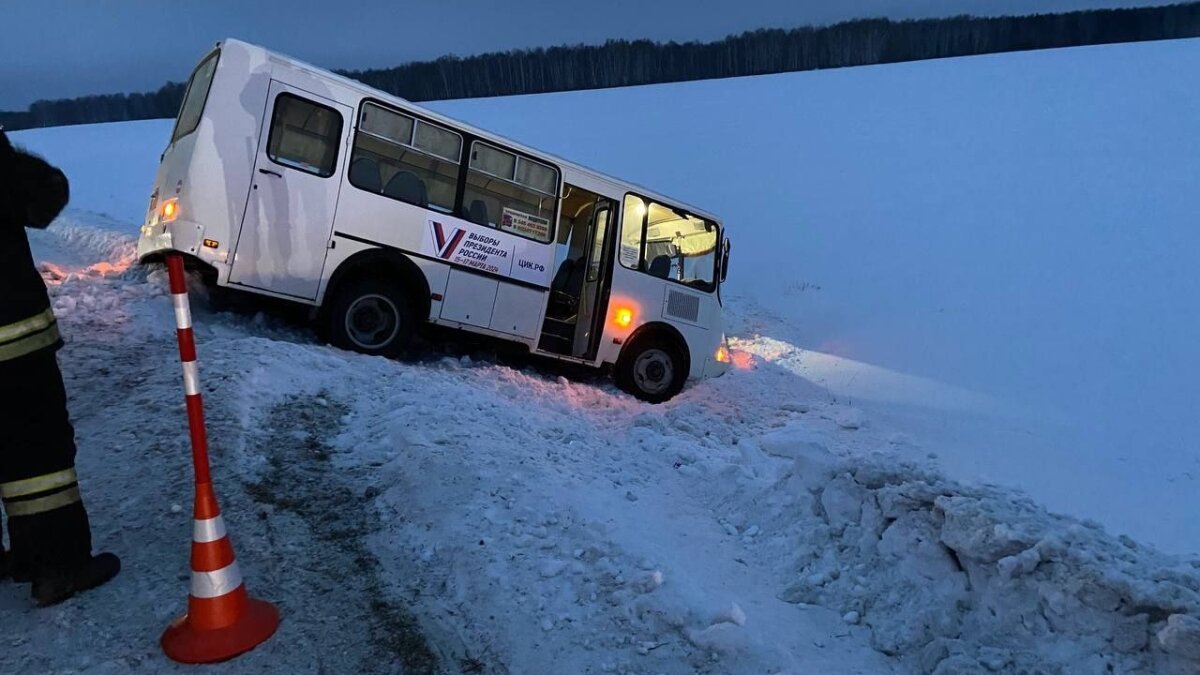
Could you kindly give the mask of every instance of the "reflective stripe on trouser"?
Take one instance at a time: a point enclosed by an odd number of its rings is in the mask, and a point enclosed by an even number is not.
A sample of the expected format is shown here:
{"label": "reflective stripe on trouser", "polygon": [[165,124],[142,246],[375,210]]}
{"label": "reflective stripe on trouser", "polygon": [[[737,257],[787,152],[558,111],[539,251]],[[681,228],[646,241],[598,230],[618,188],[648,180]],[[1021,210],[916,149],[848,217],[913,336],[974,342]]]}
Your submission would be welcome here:
{"label": "reflective stripe on trouser", "polygon": [[0,495],[9,518],[5,528],[11,544],[9,560],[33,577],[45,570],[71,565],[88,557],[91,551],[91,536],[84,502],[79,499],[74,474],[76,447],[66,405],[66,395],[55,353],[48,348],[14,360],[0,362]]}
{"label": "reflective stripe on trouser", "polygon": [[74,466],[66,469],[30,478],[0,484],[0,497],[6,500],[18,497],[22,497],[63,487],[77,482],[77,476]]}
{"label": "reflective stripe on trouser", "polygon": [[55,510],[81,501],[81,496],[77,486],[49,495],[28,500],[14,501],[5,500],[5,508],[7,515],[11,518],[30,516]]}
{"label": "reflective stripe on trouser", "polygon": [[81,500],[74,466],[66,469],[30,478],[0,484],[0,495],[3,499],[7,515],[11,518],[30,516],[51,511],[76,503]]}
{"label": "reflective stripe on trouser", "polygon": [[44,314],[25,321],[0,327],[0,331],[8,331],[14,327],[26,324],[37,328],[23,332],[9,332],[4,334],[14,336],[8,339],[0,339],[0,362],[19,358],[56,344],[61,338],[54,316],[49,313],[49,323],[43,323],[41,318],[51,310],[47,310]]}
{"label": "reflective stripe on trouser", "polygon": [[43,330],[55,322],[55,318],[52,309],[47,309],[31,317],[5,325],[0,326],[0,344],[9,342]]}

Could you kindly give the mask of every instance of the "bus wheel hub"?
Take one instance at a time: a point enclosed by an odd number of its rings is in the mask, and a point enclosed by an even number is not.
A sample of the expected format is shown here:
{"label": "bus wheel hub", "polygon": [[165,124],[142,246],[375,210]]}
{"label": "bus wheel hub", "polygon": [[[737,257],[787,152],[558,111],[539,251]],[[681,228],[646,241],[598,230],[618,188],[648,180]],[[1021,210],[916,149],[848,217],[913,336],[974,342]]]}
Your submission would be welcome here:
{"label": "bus wheel hub", "polygon": [[638,356],[634,366],[634,373],[640,388],[649,393],[658,393],[666,389],[671,383],[673,379],[673,367],[670,357],[660,349],[651,349]]}
{"label": "bus wheel hub", "polygon": [[391,300],[381,295],[372,294],[363,296],[355,300],[346,312],[345,325],[347,337],[357,346],[367,349],[379,348],[389,343],[399,331],[399,312]]}

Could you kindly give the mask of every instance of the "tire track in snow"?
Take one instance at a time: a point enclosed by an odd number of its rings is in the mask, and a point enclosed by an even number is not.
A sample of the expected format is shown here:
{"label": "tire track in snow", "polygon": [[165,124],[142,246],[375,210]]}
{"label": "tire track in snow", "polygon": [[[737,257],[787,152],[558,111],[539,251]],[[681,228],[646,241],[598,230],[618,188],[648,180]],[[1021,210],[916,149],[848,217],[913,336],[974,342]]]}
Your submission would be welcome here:
{"label": "tire track in snow", "polygon": [[[259,512],[273,549],[286,552],[286,564],[277,558],[271,573],[285,590],[292,616],[305,617],[315,625],[304,627],[320,654],[349,654],[355,671],[364,672],[428,674],[440,673],[439,660],[427,642],[415,617],[388,593],[378,563],[366,547],[364,538],[377,527],[378,516],[370,506],[374,487],[360,488],[367,479],[361,472],[339,471],[330,465],[330,446],[323,440],[335,434],[347,407],[324,396],[300,396],[274,406],[261,415],[259,432],[247,439],[247,446],[260,449],[270,465],[259,481],[245,484],[248,494],[264,508]],[[352,663],[321,664],[333,672],[341,672]]]}

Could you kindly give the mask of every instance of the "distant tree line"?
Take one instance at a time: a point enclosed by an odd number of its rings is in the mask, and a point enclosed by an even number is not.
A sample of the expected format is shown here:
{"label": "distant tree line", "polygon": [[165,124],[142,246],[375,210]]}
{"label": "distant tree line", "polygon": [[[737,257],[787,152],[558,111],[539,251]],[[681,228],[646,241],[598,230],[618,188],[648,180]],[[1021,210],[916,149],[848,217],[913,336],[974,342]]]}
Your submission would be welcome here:
{"label": "distant tree line", "polygon": [[[1200,36],[1200,1],[1165,6],[1024,16],[984,17],[963,16],[916,20],[861,19],[828,26],[756,30],[709,43],[610,40],[602,45],[582,45],[516,50],[463,57],[452,56],[390,68],[337,72],[413,101],[440,100],[602,88],[888,63],[1004,52]],[[152,93],[102,95],[35,102],[23,112],[0,112],[0,124],[10,129],[170,117],[176,116],[186,85],[170,82]]]}
{"label": "distant tree line", "polygon": [[27,128],[174,117],[178,112],[186,87],[185,83],[171,82],[151,93],[116,94],[94,95],[68,99],[39,100],[30,105],[28,111],[14,112],[0,111],[0,124],[7,130]]}

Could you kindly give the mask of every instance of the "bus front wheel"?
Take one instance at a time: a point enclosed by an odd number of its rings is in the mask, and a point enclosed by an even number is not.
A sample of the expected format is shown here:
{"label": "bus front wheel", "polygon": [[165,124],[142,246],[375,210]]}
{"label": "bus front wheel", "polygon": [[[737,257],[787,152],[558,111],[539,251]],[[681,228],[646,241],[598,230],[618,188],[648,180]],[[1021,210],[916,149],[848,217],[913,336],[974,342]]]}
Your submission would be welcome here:
{"label": "bus front wheel", "polygon": [[326,317],[325,333],[330,343],[341,348],[371,355],[397,356],[402,354],[411,340],[415,323],[408,296],[400,284],[386,280],[363,278],[342,285],[331,300]]}
{"label": "bus front wheel", "polygon": [[681,391],[688,375],[684,356],[674,344],[662,338],[651,337],[639,340],[628,348],[619,361],[615,373],[616,382],[619,388],[640,399],[652,403],[660,403],[670,399]]}

